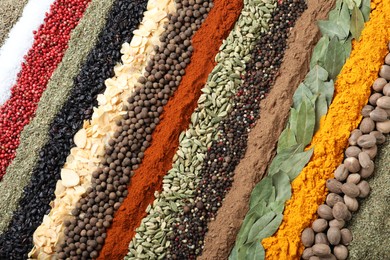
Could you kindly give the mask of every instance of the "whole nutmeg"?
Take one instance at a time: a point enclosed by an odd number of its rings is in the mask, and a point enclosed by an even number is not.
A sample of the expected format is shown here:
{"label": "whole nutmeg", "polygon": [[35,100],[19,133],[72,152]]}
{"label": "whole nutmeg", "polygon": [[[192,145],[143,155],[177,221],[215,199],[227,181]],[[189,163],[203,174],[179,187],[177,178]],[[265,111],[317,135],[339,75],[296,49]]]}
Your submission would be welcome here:
{"label": "whole nutmeg", "polygon": [[[373,159],[374,159],[377,154],[377,147],[375,144],[373,147],[367,148],[362,148],[363,152],[367,153],[368,157],[368,158]],[[366,167],[363,167],[363,164],[362,167],[363,168],[368,168],[369,166],[370,165],[366,165]],[[361,161],[359,158],[359,162],[361,163]],[[368,162],[367,159],[366,162]]]}
{"label": "whole nutmeg", "polygon": [[347,177],[349,173],[344,164],[342,164],[340,165],[336,168],[334,175],[335,177],[338,181],[344,181]]}
{"label": "whole nutmeg", "polygon": [[[370,119],[372,119],[372,121],[378,122],[382,122],[386,120],[388,116],[386,111],[383,109],[379,107],[376,107],[370,114]],[[374,129],[373,127],[371,131],[373,131]],[[369,133],[370,131],[369,132],[366,133]],[[363,121],[362,122],[363,124]]]}
{"label": "whole nutmeg", "polygon": [[390,53],[386,55],[385,59],[385,63],[388,65],[390,65]]}
{"label": "whole nutmeg", "polygon": [[302,259],[309,260],[307,259],[311,259],[309,258],[315,255],[314,254],[313,251],[311,247],[308,247],[310,248],[307,248],[303,251],[302,255]]}
{"label": "whole nutmeg", "polygon": [[[371,115],[375,110],[370,113],[370,117],[364,117],[359,127],[363,134],[367,134],[374,130],[375,126],[375,123],[371,116]],[[386,113],[385,110],[384,112]]]}
{"label": "whole nutmeg", "polygon": [[382,65],[380,70],[379,72],[379,76],[382,77],[387,80],[390,80],[390,66],[386,65]]}
{"label": "whole nutmeg", "polygon": [[329,227],[338,227],[336,228],[341,229],[345,226],[345,222],[344,220],[340,220],[334,219],[329,222]]}
{"label": "whole nutmeg", "polygon": [[384,86],[383,91],[384,95],[386,96],[390,96],[390,83],[388,83]]}
{"label": "whole nutmeg", "polygon": [[380,93],[376,93],[372,94],[369,98],[369,102],[371,105],[375,106],[377,105],[377,101],[380,97],[384,96]]}
{"label": "whole nutmeg", "polygon": [[349,144],[352,145],[356,145],[357,143],[358,138],[361,136],[362,136],[362,134],[361,130],[357,129],[356,129],[352,131],[350,136],[348,140]]}
{"label": "whole nutmeg", "polygon": [[326,204],[330,207],[332,207],[338,202],[344,202],[342,197],[339,195],[335,193],[329,193],[327,196],[326,200]]}
{"label": "whole nutmeg", "polygon": [[358,146],[350,146],[346,149],[345,153],[346,157],[353,157],[358,158],[358,154],[362,151],[361,150]]}
{"label": "whole nutmeg", "polygon": [[381,122],[377,122],[376,125],[376,129],[380,132],[384,134],[386,134],[390,133],[390,120],[388,120]]}
{"label": "whole nutmeg", "polygon": [[390,97],[388,96],[383,96],[379,98],[378,98],[376,103],[377,103],[376,105],[381,108],[386,109],[390,109]]}
{"label": "whole nutmeg", "polygon": [[354,198],[359,196],[360,192],[359,189],[356,184],[352,183],[344,183],[342,186],[342,192],[350,197]]}
{"label": "whole nutmeg", "polygon": [[365,198],[369,195],[370,191],[370,187],[367,181],[363,180],[361,182],[357,184],[357,188],[358,187],[360,192],[359,197],[360,198]]}
{"label": "whole nutmeg", "polygon": [[379,144],[383,144],[386,140],[386,138],[381,132],[377,131],[373,131],[369,134],[372,135],[376,138],[376,143]]}
{"label": "whole nutmeg", "polygon": [[[359,152],[358,159],[360,164],[362,168],[367,169],[370,165],[371,159],[369,155],[369,154],[364,151],[360,153]],[[371,149],[372,147],[368,148],[362,148],[365,149]],[[374,147],[377,145],[372,146]]]}
{"label": "whole nutmeg", "polygon": [[336,246],[335,246],[333,250],[334,250],[334,254],[338,260],[343,260],[347,259],[348,255],[348,249],[343,245],[338,245]]}
{"label": "whole nutmeg", "polygon": [[358,202],[356,198],[352,198],[346,195],[344,195],[344,201],[349,211],[353,212],[357,211],[359,206]]}
{"label": "whole nutmeg", "polygon": [[382,88],[387,84],[387,80],[386,80],[383,78],[377,78],[374,82],[374,84],[372,84],[372,89],[376,91],[376,92],[380,92],[384,89]]}
{"label": "whole nutmeg", "polygon": [[353,238],[352,234],[350,230],[346,228],[344,228],[340,230],[341,236],[341,243],[346,246],[349,245]]}
{"label": "whole nutmeg", "polygon": [[330,244],[334,245],[338,245],[340,243],[341,237],[340,229],[339,229],[336,227],[330,227],[327,232],[327,237]]}
{"label": "whole nutmeg", "polygon": [[365,148],[369,148],[375,145],[376,143],[376,138],[373,136],[368,134],[364,134],[357,139],[357,143],[360,147]]}
{"label": "whole nutmeg", "polygon": [[326,186],[330,192],[340,194],[338,193],[342,193],[341,186],[342,188],[342,183],[338,181],[335,179],[330,179],[326,181]]}
{"label": "whole nutmeg", "polygon": [[314,255],[321,257],[323,257],[327,256],[331,254],[331,250],[329,246],[325,244],[316,244],[312,247]]}
{"label": "whole nutmeg", "polygon": [[341,220],[345,220],[347,221],[351,219],[351,214],[347,207],[344,203],[340,202],[337,202],[334,206],[332,210],[332,213],[335,219]]}
{"label": "whole nutmeg", "polygon": [[346,182],[348,183],[352,183],[356,184],[359,183],[359,182],[361,178],[360,174],[356,173],[352,174],[350,174],[347,179]]}
{"label": "whole nutmeg", "polygon": [[315,236],[315,244],[324,244],[329,245],[329,242],[327,238],[326,234],[321,232],[322,233],[317,233]]}
{"label": "whole nutmeg", "polygon": [[369,117],[370,113],[370,112],[374,110],[374,107],[371,105],[365,105],[362,110],[361,113],[363,117]]}
{"label": "whole nutmeg", "polygon": [[302,233],[301,235],[301,239],[302,243],[305,247],[311,247],[313,245],[315,236],[314,232],[312,228],[305,228]]}
{"label": "whole nutmeg", "polygon": [[316,219],[312,224],[312,229],[317,233],[319,233],[325,231],[328,226],[328,221],[324,219],[320,218],[318,219]]}
{"label": "whole nutmeg", "polygon": [[322,260],[317,256],[312,256],[308,259],[311,260]]}
{"label": "whole nutmeg", "polygon": [[317,214],[322,218],[328,220],[332,220],[334,218],[332,214],[332,209],[328,206],[323,204],[319,206],[317,210]]}
{"label": "whole nutmeg", "polygon": [[381,78],[377,78],[374,82],[372,87],[376,92],[380,92],[382,91],[384,87],[387,83],[386,79],[379,77]]}
{"label": "whole nutmeg", "polygon": [[319,258],[321,259],[319,260],[337,260],[337,258],[332,254],[329,255],[324,257]]}
{"label": "whole nutmeg", "polygon": [[358,159],[354,157],[349,157],[345,159],[343,163],[349,172],[354,173],[359,171],[361,167],[360,166]]}
{"label": "whole nutmeg", "polygon": [[368,168],[364,168],[360,170],[359,174],[360,174],[362,178],[368,178],[373,174],[375,166],[373,161],[371,161],[369,166]]}

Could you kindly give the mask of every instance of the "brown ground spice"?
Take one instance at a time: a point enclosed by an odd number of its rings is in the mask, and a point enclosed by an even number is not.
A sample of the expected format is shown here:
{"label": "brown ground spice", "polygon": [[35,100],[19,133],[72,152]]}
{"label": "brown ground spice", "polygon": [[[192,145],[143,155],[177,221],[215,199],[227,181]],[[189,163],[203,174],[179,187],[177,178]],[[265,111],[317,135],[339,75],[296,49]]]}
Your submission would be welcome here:
{"label": "brown ground spice", "polygon": [[327,17],[329,10],[333,7],[335,0],[309,0],[307,9],[297,21],[288,41],[288,48],[285,53],[284,60],[279,71],[279,76],[276,80],[274,85],[267,98],[260,102],[261,110],[259,119],[249,135],[248,146],[245,156],[236,168],[232,187],[226,196],[222,206],[219,210],[216,220],[209,223],[209,230],[205,237],[203,254],[197,259],[227,259],[234,244],[237,233],[248,210],[250,194],[254,186],[265,174],[268,166],[276,152],[276,144],[280,134],[284,128],[292,101],[292,97],[297,87],[301,83],[308,71],[312,51],[320,36],[316,21]]}
{"label": "brown ground spice", "polygon": [[163,178],[172,166],[172,159],[178,147],[180,133],[186,129],[190,121],[190,117],[197,105],[198,99],[209,75],[215,65],[214,59],[222,42],[229,34],[240,14],[243,4],[243,0],[215,0],[214,5],[205,21],[193,37],[192,44],[194,51],[190,63],[186,69],[186,73],[183,77],[178,89],[165,107],[158,124],[153,134],[153,139],[151,146],[147,149],[142,163],[133,176],[128,188],[129,193],[115,215],[113,223],[107,234],[106,240],[98,259],[122,259],[128,252],[128,246],[135,233],[135,229],[140,225],[141,221],[146,215],[145,208],[155,200],[154,191],[161,191]]}

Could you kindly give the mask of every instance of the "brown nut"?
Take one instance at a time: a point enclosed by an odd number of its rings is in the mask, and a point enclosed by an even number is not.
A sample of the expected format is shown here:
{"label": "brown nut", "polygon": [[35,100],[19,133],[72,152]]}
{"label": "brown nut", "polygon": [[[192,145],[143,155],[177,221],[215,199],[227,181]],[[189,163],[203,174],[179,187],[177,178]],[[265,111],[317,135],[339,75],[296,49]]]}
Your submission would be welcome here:
{"label": "brown nut", "polygon": [[302,259],[309,260],[307,259],[311,259],[309,258],[315,255],[314,254],[312,248],[310,247],[311,248],[307,248],[303,251],[302,255]]}
{"label": "brown nut", "polygon": [[376,122],[376,129],[380,132],[384,134],[386,134],[390,133],[390,120],[385,120],[387,121],[380,122]]}
{"label": "brown nut", "polygon": [[344,183],[341,189],[344,194],[349,196],[350,197],[354,198],[359,196],[360,192],[360,191],[356,184],[352,183]]}
{"label": "brown nut", "polygon": [[358,202],[356,198],[352,198],[346,195],[344,195],[344,201],[349,211],[353,212],[357,211],[359,206]]}
{"label": "brown nut", "polygon": [[360,192],[359,197],[361,198],[365,198],[369,195],[370,191],[370,187],[367,181],[363,180],[361,182],[357,184],[358,189],[359,187]]}
{"label": "brown nut", "polygon": [[369,117],[370,113],[370,112],[374,110],[374,107],[371,105],[365,105],[362,110],[361,113],[363,117]]}
{"label": "brown nut", "polygon": [[362,136],[362,134],[361,130],[357,129],[356,129],[352,131],[350,136],[348,140],[350,145],[356,145],[357,143],[358,138],[361,136]]}
{"label": "brown nut", "polygon": [[350,230],[346,228],[344,228],[340,230],[341,236],[341,243],[346,246],[349,245],[353,238],[352,234]]}
{"label": "brown nut", "polygon": [[345,226],[345,222],[344,220],[340,220],[334,219],[329,222],[329,227],[336,227],[340,229],[341,229]]}
{"label": "brown nut", "polygon": [[[359,154],[358,156],[359,162],[362,168],[367,169],[370,165],[371,160],[370,155],[366,152],[364,151],[360,153]],[[365,149],[371,149],[372,147],[368,148],[362,148]],[[376,145],[372,146],[375,147],[376,147]]]}
{"label": "brown nut", "polygon": [[376,138],[376,143],[379,144],[383,144],[386,140],[386,138],[381,132],[377,131],[373,131],[369,134],[372,135]]}
{"label": "brown nut", "polygon": [[319,206],[317,210],[318,215],[322,218],[328,220],[332,220],[334,218],[332,214],[332,209],[328,206],[323,204]]}
{"label": "brown nut", "polygon": [[329,242],[327,238],[326,234],[321,232],[322,233],[317,233],[315,236],[315,244],[324,244],[329,245]]}
{"label": "brown nut", "polygon": [[[372,159],[374,159],[377,154],[377,147],[375,144],[373,147],[369,148],[365,148],[361,149],[363,150],[363,152],[367,153],[369,158]],[[366,165],[366,167],[361,166],[363,167],[361,168],[368,168],[369,165]],[[359,161],[360,162],[361,162],[360,158]]]}
{"label": "brown nut", "polygon": [[338,245],[340,243],[341,237],[340,229],[339,229],[336,227],[330,227],[327,232],[327,237],[330,244],[334,245]]}
{"label": "brown nut", "polygon": [[390,97],[386,96],[383,96],[377,99],[377,103],[376,105],[381,108],[386,109],[390,109]]}
{"label": "brown nut", "polygon": [[312,229],[317,233],[323,232],[328,226],[328,221],[324,219],[320,218],[318,219],[316,219],[312,224]]}
{"label": "brown nut", "polygon": [[368,178],[373,174],[375,166],[373,161],[371,161],[369,166],[368,168],[364,168],[360,170],[359,174],[360,174],[362,178]]}
{"label": "brown nut", "polygon": [[310,247],[314,244],[315,234],[312,228],[305,228],[302,233],[301,235],[301,239],[302,243],[305,247]]}
{"label": "brown nut", "polygon": [[[359,127],[363,134],[367,134],[374,130],[375,126],[375,124],[374,120],[370,117],[364,117]],[[369,114],[371,115],[374,111],[373,111]]]}
{"label": "brown nut", "polygon": [[349,157],[345,159],[343,163],[349,172],[354,173],[359,171],[361,167],[360,166],[358,159],[357,159],[353,157]]}
{"label": "brown nut", "polygon": [[384,95],[381,94],[379,93],[376,93],[372,94],[369,98],[369,103],[374,106],[378,105],[377,104],[377,100]]}
{"label": "brown nut", "polygon": [[330,207],[332,207],[338,202],[344,202],[342,197],[339,195],[335,193],[329,193],[327,196],[326,200],[326,204]]}
{"label": "brown nut", "polygon": [[[387,112],[383,109],[379,107],[376,107],[370,114],[370,119],[372,119],[372,123],[377,122],[381,122],[386,121],[388,117]],[[372,128],[372,130],[368,132],[366,133],[368,133],[374,130],[374,128]],[[363,121],[362,122],[363,124]]]}
{"label": "brown nut", "polygon": [[[365,148],[369,148],[375,145],[376,143],[376,138],[374,136],[367,134],[361,136],[357,139],[357,143],[360,147]],[[377,125],[379,123],[378,121]]]}
{"label": "brown nut", "polygon": [[356,173],[352,174],[350,174],[347,179],[346,181],[347,183],[351,183],[358,184],[361,178],[360,174]]}
{"label": "brown nut", "polygon": [[346,157],[353,157],[358,158],[358,154],[362,151],[361,150],[358,146],[350,146],[346,149],[345,153]]}
{"label": "brown nut", "polygon": [[384,86],[383,91],[384,95],[386,96],[390,96],[390,83],[388,83]]}
{"label": "brown nut", "polygon": [[322,260],[317,256],[312,256],[308,259],[311,260]]}
{"label": "brown nut", "polygon": [[386,55],[385,59],[385,63],[388,65],[390,65],[389,62],[390,64],[390,53]]}
{"label": "brown nut", "polygon": [[341,186],[342,188],[342,183],[340,182],[335,179],[330,179],[326,181],[326,186],[330,192],[335,193],[342,193]]}
{"label": "brown nut", "polygon": [[327,244],[319,243],[321,244],[316,244],[312,247],[314,255],[321,257],[323,257],[327,256],[331,254],[331,250],[329,246]]}
{"label": "brown nut", "polygon": [[377,78],[374,82],[372,87],[376,92],[380,92],[382,91],[384,87],[387,83],[386,79],[382,78]]}
{"label": "brown nut", "polygon": [[379,73],[379,76],[382,77],[387,80],[390,80],[390,66],[386,65],[382,65]]}
{"label": "brown nut", "polygon": [[334,253],[335,257],[339,260],[343,260],[347,259],[348,255],[348,249],[343,245],[338,245],[334,247]]}
{"label": "brown nut", "polygon": [[351,219],[351,212],[350,212],[345,204],[341,202],[337,202],[334,206],[332,210],[332,213],[335,219],[341,220],[345,220],[347,221]]}
{"label": "brown nut", "polygon": [[344,181],[347,177],[349,173],[344,164],[342,164],[340,165],[336,168],[334,175],[335,177],[338,181]]}

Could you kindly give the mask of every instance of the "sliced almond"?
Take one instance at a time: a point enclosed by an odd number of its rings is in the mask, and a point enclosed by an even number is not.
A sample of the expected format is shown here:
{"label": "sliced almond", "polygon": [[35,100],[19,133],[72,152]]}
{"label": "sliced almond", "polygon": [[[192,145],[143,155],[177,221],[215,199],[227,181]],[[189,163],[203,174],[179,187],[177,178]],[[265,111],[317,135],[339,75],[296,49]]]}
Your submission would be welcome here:
{"label": "sliced almond", "polygon": [[72,187],[78,184],[80,179],[77,173],[72,170],[67,169],[63,169],[61,170],[61,174],[62,184],[66,187]]}
{"label": "sliced almond", "polygon": [[86,144],[87,136],[86,132],[84,128],[83,128],[79,130],[74,137],[74,141],[77,147],[82,148],[84,148]]}

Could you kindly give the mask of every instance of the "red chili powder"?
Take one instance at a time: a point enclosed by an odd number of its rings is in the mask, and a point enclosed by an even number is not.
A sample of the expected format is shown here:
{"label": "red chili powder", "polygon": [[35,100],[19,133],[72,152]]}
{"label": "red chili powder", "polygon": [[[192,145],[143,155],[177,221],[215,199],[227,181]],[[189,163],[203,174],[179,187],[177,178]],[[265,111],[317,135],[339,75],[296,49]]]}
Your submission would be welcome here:
{"label": "red chili powder", "polygon": [[192,43],[194,50],[190,63],[186,69],[186,73],[173,97],[168,102],[160,118],[160,122],[153,133],[153,140],[150,147],[146,150],[142,165],[135,171],[128,188],[128,195],[116,213],[111,227],[108,231],[106,240],[98,259],[122,259],[128,252],[128,246],[135,233],[135,229],[140,225],[141,221],[146,215],[146,207],[154,201],[154,192],[162,190],[162,181],[168,170],[172,168],[172,159],[178,147],[180,133],[189,126],[190,117],[197,105],[197,101],[205,84],[209,74],[215,66],[214,58],[218,52],[223,39],[227,37],[239,16],[243,5],[243,0],[215,0],[214,5],[205,21],[194,35]]}

